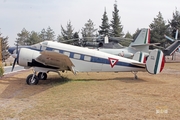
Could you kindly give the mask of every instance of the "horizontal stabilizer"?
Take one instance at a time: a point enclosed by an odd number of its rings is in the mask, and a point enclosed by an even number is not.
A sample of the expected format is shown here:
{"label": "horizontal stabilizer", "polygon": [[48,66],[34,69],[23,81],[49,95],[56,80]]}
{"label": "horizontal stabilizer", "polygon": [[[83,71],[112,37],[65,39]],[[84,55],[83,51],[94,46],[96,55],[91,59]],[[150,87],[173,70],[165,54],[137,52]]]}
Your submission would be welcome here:
{"label": "horizontal stabilizer", "polygon": [[149,73],[153,74],[157,74],[161,72],[162,71],[164,67],[165,59],[164,55],[162,51],[158,49],[153,49],[155,50],[151,51],[150,55],[149,55],[147,60],[146,63],[146,69]]}

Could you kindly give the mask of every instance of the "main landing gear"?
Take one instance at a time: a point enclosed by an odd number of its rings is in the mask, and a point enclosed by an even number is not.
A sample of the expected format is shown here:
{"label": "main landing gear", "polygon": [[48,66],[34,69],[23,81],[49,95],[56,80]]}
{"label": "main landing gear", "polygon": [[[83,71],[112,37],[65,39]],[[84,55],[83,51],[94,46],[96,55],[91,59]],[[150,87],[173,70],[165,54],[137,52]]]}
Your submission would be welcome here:
{"label": "main landing gear", "polygon": [[26,83],[29,85],[37,85],[40,79],[41,80],[46,80],[47,78],[47,73],[39,72],[37,76],[36,73],[38,73],[34,71],[34,73],[29,75],[26,80]]}
{"label": "main landing gear", "polygon": [[40,80],[46,80],[47,78],[47,73],[39,72],[38,75],[37,75]]}

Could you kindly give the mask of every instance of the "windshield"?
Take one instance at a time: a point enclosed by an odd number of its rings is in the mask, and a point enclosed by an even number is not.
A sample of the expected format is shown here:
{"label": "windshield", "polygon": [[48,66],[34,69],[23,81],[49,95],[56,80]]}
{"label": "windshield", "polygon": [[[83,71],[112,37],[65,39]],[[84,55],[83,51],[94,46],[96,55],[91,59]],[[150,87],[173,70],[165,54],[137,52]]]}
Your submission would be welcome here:
{"label": "windshield", "polygon": [[35,49],[39,49],[40,50],[42,46],[40,43],[38,43],[31,46],[31,47]]}
{"label": "windshield", "polygon": [[47,41],[43,41],[45,42],[38,43],[31,46],[32,48],[40,50],[45,50],[47,46],[48,42]]}

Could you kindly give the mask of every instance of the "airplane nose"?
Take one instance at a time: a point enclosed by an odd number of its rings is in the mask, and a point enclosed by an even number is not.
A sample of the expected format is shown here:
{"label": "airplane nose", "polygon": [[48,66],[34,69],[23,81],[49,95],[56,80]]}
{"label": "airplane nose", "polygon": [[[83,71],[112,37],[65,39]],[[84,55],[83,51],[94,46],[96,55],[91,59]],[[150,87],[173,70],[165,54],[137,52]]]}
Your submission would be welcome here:
{"label": "airplane nose", "polygon": [[9,47],[8,50],[9,54],[10,53],[13,58],[17,58],[16,47]]}
{"label": "airplane nose", "polygon": [[16,47],[9,47],[8,50],[9,53],[12,54],[13,54],[16,49]]}

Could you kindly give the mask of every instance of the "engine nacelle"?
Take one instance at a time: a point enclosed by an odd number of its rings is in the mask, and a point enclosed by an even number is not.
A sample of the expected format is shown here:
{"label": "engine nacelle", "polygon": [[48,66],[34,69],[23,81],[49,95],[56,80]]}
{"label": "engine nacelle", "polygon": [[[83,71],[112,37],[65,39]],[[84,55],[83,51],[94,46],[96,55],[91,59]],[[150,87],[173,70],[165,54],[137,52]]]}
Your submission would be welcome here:
{"label": "engine nacelle", "polygon": [[33,61],[33,59],[35,59],[40,55],[40,51],[37,51],[26,48],[21,48],[19,51],[18,60],[18,64],[21,66],[27,67],[25,66],[30,67],[32,66],[28,63],[32,63]]}

